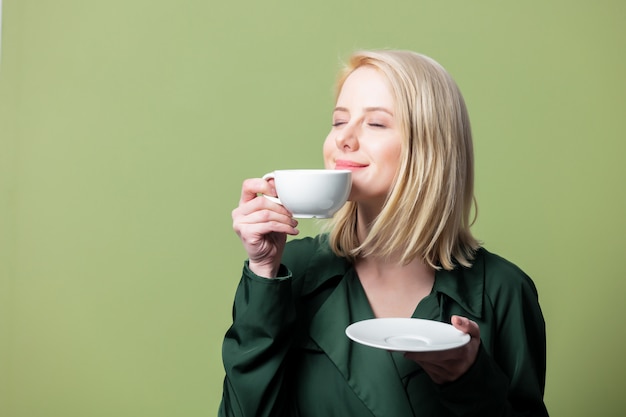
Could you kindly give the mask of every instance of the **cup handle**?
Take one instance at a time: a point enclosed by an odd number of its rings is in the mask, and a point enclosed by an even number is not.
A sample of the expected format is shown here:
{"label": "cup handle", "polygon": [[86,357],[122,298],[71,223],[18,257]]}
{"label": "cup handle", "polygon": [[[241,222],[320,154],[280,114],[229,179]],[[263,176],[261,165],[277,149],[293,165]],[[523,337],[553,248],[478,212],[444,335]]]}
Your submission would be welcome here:
{"label": "cup handle", "polygon": [[[278,204],[282,205],[282,203],[279,198],[262,194],[263,196],[264,197],[273,202]],[[264,175],[263,175],[262,179],[266,180],[267,181],[271,179],[275,178],[275,176],[274,172],[271,172]]]}

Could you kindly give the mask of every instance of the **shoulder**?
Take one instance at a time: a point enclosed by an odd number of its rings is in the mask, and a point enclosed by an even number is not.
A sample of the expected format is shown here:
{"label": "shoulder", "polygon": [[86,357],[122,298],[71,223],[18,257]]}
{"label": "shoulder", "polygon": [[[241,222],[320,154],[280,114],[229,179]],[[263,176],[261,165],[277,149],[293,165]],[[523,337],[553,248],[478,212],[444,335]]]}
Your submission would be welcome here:
{"label": "shoulder", "polygon": [[282,263],[286,266],[295,280],[304,280],[307,282],[306,287],[310,290],[331,278],[336,276],[343,275],[349,267],[349,262],[345,259],[340,257],[333,253],[328,242],[328,234],[321,234],[314,237],[308,237],[291,240],[286,244],[282,259]]}
{"label": "shoulder", "polygon": [[475,256],[474,266],[483,276],[485,287],[485,291],[493,297],[512,296],[513,294],[524,293],[537,295],[537,291],[533,280],[518,266],[512,262],[494,253],[490,252],[484,248],[480,248]]}
{"label": "shoulder", "polygon": [[282,259],[282,261],[289,269],[293,271],[305,269],[314,257],[318,257],[320,253],[323,253],[330,250],[327,241],[326,235],[318,235],[314,237],[307,237],[291,240],[286,244]]}

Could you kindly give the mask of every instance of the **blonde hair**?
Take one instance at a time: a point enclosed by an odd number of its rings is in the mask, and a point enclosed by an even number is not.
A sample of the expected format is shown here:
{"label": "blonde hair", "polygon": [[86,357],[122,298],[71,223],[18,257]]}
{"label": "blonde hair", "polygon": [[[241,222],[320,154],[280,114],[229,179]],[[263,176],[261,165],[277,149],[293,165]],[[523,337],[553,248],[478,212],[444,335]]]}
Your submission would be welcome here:
{"label": "blonde hair", "polygon": [[348,202],[329,224],[331,249],[337,254],[353,261],[359,256],[373,256],[387,258],[400,255],[399,261],[406,264],[417,258],[435,268],[453,269],[456,264],[470,266],[479,243],[469,231],[474,219],[470,220],[472,208],[475,204],[473,187],[474,177],[473,147],[469,117],[464,100],[455,82],[440,64],[428,57],[409,51],[360,51],[353,54],[338,81],[336,91],[338,95],[347,77],[356,69],[363,66],[373,66],[386,77],[395,101],[395,111],[404,139],[401,159],[395,179],[381,212],[370,226],[368,234],[363,242],[359,242],[356,228],[358,211],[356,203]]}

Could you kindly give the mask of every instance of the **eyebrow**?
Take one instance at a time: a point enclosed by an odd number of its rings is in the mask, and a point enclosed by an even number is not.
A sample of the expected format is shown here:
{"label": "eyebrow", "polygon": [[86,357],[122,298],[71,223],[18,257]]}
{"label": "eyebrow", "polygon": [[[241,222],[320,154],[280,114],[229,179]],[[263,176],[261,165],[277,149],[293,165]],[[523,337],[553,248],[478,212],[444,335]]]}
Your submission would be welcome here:
{"label": "eyebrow", "polygon": [[[372,112],[379,111],[384,112],[392,116],[393,116],[393,112],[384,107],[375,106],[373,107],[366,107],[364,108],[365,112]],[[336,107],[333,112],[342,111],[340,112],[345,112],[349,113],[348,109],[344,107]]]}

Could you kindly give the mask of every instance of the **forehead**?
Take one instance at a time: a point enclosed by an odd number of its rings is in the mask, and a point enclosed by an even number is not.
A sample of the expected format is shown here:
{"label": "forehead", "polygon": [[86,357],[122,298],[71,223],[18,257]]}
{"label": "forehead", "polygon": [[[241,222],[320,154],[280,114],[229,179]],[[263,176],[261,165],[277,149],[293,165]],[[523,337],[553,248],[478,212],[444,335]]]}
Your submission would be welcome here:
{"label": "forehead", "polygon": [[347,76],[341,88],[337,101],[338,105],[342,103],[347,104],[351,103],[363,106],[380,106],[393,107],[394,101],[388,81],[381,71],[371,66],[363,66],[356,69]]}

